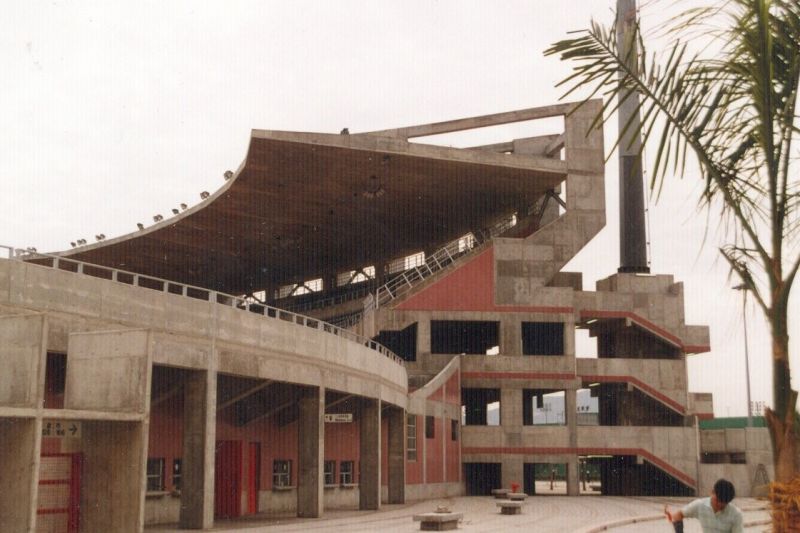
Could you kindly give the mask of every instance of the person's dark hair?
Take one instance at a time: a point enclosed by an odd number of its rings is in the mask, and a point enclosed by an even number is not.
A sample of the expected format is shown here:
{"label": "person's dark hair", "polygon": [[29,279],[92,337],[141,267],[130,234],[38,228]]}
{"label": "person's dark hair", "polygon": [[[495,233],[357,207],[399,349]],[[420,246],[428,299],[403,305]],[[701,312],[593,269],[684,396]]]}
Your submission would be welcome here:
{"label": "person's dark hair", "polygon": [[726,504],[733,500],[735,496],[735,490],[733,484],[729,481],[724,479],[720,479],[714,484],[713,491],[716,496],[718,502]]}

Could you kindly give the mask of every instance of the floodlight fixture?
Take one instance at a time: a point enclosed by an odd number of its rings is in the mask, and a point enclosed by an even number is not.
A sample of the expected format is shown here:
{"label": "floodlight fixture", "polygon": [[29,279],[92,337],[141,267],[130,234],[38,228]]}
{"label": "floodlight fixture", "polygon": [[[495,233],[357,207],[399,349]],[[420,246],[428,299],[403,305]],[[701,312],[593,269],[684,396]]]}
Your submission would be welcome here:
{"label": "floodlight fixture", "polygon": [[228,170],[224,172],[224,178],[226,181],[230,180],[233,176],[234,175],[232,171],[230,170]]}
{"label": "floodlight fixture", "polygon": [[137,223],[137,226],[139,230],[144,230],[144,225],[141,223]]}
{"label": "floodlight fixture", "polygon": [[162,219],[163,221],[163,216],[160,214],[158,214],[154,216],[153,215],[153,219],[156,223],[161,221]]}
{"label": "floodlight fixture", "polygon": [[207,199],[210,195],[207,191],[204,191],[200,193],[200,198],[204,200]]}
{"label": "floodlight fixture", "polygon": [[172,208],[172,212],[174,215],[178,215],[180,211],[177,209],[176,208]]}
{"label": "floodlight fixture", "polygon": [[182,210],[186,210],[188,208],[187,204],[183,203],[182,204],[181,202],[180,207]]}

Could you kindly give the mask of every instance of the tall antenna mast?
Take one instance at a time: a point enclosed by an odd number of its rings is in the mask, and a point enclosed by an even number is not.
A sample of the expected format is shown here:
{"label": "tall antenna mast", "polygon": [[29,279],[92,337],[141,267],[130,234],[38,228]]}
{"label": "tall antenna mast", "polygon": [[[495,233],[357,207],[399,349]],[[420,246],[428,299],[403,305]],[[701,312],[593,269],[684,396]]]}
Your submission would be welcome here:
{"label": "tall antenna mast", "polygon": [[[647,252],[641,148],[639,105],[639,94],[635,91],[629,94],[625,91],[620,91],[620,103],[618,111],[620,136],[625,131],[618,148],[619,156],[620,260],[619,272],[649,273]],[[631,70],[638,72],[638,53],[635,32],[637,21],[636,0],[617,0],[617,45]]]}

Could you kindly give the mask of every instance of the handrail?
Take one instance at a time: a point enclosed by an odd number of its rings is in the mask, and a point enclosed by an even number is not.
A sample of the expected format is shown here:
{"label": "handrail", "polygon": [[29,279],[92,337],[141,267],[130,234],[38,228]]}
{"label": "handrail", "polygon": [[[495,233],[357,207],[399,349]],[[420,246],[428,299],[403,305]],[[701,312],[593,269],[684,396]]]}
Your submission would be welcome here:
{"label": "handrail", "polygon": [[365,300],[364,309],[365,313],[377,308],[408,292],[419,282],[450,266],[459,258],[470,254],[479,249],[482,245],[513,227],[518,221],[515,213],[501,219],[491,226],[476,232],[469,233],[466,237],[466,241],[462,246],[461,239],[452,241],[432,254],[426,256],[424,264],[403,271],[376,289],[371,298]]}
{"label": "handrail", "polygon": [[244,297],[231,295],[213,290],[128,271],[90,263],[52,254],[40,253],[31,248],[27,250],[0,245],[0,250],[5,250],[9,260],[32,262],[36,265],[90,276],[167,293],[215,303],[285,321],[336,335],[374,350],[400,365],[404,365],[404,360],[384,346],[364,336],[321,320],[264,304],[255,303]]}

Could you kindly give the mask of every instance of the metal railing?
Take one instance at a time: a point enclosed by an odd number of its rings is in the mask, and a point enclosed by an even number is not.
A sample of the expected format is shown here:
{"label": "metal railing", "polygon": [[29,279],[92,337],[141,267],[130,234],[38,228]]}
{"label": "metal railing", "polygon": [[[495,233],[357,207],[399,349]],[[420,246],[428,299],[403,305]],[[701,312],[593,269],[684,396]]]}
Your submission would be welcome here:
{"label": "metal railing", "polygon": [[404,365],[404,360],[382,345],[368,338],[321,320],[264,304],[255,303],[244,297],[231,295],[209,289],[86,262],[51,254],[40,253],[32,249],[27,250],[0,245],[0,251],[4,249],[8,259],[27,262],[35,265],[94,277],[180,296],[218,304],[307,327],[323,331],[362,345],[376,351],[400,365]]}
{"label": "metal railing", "polygon": [[365,300],[364,312],[376,309],[385,304],[408,292],[418,283],[455,263],[457,259],[475,252],[494,237],[498,236],[515,226],[517,221],[516,214],[513,214],[500,220],[491,226],[451,242],[430,255],[426,256],[424,263],[400,273],[378,288],[371,296]]}

